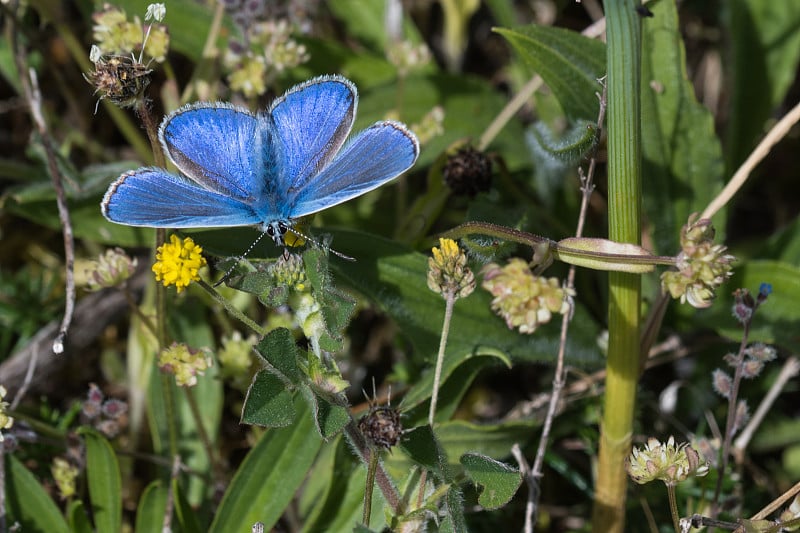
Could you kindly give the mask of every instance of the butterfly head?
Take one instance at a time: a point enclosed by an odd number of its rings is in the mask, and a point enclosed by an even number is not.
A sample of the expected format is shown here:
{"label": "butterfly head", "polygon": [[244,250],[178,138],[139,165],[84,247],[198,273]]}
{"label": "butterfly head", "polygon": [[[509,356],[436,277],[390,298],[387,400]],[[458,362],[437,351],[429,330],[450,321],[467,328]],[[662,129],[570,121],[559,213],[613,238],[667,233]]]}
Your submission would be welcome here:
{"label": "butterfly head", "polygon": [[264,232],[279,246],[285,246],[285,242],[284,238],[291,227],[284,221],[280,220],[276,220],[265,224]]}

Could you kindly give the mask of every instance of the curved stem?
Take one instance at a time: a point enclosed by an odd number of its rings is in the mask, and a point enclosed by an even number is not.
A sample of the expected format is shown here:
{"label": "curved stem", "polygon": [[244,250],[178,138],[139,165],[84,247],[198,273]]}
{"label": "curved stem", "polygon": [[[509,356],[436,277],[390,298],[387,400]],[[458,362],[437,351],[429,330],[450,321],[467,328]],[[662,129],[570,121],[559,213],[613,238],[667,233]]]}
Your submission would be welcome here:
{"label": "curved stem", "polygon": [[267,332],[264,328],[257,324],[229,302],[212,287],[202,280],[200,280],[196,283],[209,294],[229,312],[233,316],[248,327],[253,331],[260,336],[264,336]]}

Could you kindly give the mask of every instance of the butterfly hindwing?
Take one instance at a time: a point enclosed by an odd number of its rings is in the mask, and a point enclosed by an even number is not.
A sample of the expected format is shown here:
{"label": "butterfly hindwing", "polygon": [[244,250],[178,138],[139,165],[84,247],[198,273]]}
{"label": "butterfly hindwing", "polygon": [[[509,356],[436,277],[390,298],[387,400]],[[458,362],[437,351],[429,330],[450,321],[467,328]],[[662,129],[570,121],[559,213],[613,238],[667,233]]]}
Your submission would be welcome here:
{"label": "butterfly hindwing", "polygon": [[101,205],[104,216],[110,221],[133,226],[178,228],[235,226],[256,224],[262,221],[250,206],[222,194],[204,189],[186,179],[157,168],[142,168],[122,175],[109,187]]}
{"label": "butterfly hindwing", "polygon": [[266,131],[255,115],[244,109],[222,103],[199,103],[185,106],[171,114],[163,121],[159,133],[162,145],[172,161],[183,174],[206,189],[249,203],[255,203],[267,193],[265,189],[269,170],[275,163],[271,150],[270,132]]}
{"label": "butterfly hindwing", "polygon": [[406,171],[414,164],[419,153],[419,145],[415,136],[400,123],[389,121],[377,123],[363,131],[350,141],[330,163],[290,200],[292,208],[288,216],[295,218],[311,214],[341,203],[377,188]]}
{"label": "butterfly hindwing", "polygon": [[275,134],[280,140],[282,151],[280,173],[283,177],[283,184],[288,191],[304,187],[336,154],[344,142],[352,127],[357,107],[357,90],[351,82],[339,76],[326,76],[313,79],[293,88],[273,103],[265,118],[271,120]]}

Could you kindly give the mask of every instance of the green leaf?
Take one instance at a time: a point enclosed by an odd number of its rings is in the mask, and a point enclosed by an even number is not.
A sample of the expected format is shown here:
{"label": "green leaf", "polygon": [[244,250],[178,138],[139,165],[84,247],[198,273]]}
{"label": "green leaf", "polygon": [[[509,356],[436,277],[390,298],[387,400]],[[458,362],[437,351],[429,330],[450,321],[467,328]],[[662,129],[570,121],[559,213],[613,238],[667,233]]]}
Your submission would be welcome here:
{"label": "green leaf", "polygon": [[220,532],[249,531],[253,523],[262,521],[267,531],[277,522],[303,481],[316,456],[322,441],[315,430],[311,414],[301,399],[294,402],[298,413],[297,422],[290,427],[270,430],[264,433],[256,445],[251,449],[238,469],[224,496],[210,529],[212,533]]}
{"label": "green leaf", "polygon": [[557,136],[548,125],[541,121],[534,124],[530,130],[537,144],[538,148],[550,157],[565,165],[575,165],[594,147],[597,141],[597,130],[595,122],[584,120],[576,120],[567,131]]}
{"label": "green leaf", "polygon": [[453,420],[437,426],[436,435],[440,444],[450,457],[458,457],[468,451],[473,451],[496,459],[508,456],[514,443],[523,445],[532,439],[535,435],[534,431],[539,427],[540,422],[534,421],[515,421],[496,424],[477,424],[462,420]]}
{"label": "green leaf", "polygon": [[792,353],[800,352],[800,340],[796,333],[796,324],[800,323],[800,308],[797,304],[800,299],[800,267],[786,262],[763,260],[761,261],[750,261],[736,268],[733,277],[718,290],[718,299],[710,309],[696,313],[695,321],[714,328],[722,334],[736,341],[740,340],[742,334],[741,325],[731,315],[733,300],[732,292],[737,288],[746,288],[753,294],[757,293],[762,282],[772,284],[773,290],[767,301],[759,307],[754,316],[749,337],[750,342],[763,342],[785,348]]}
{"label": "green leaf", "polygon": [[643,188],[645,209],[650,219],[657,253],[674,254],[679,248],[679,232],[691,213],[700,212],[722,187],[723,168],[721,147],[714,128],[714,119],[710,112],[696,100],[693,87],[687,77],[685,55],[674,2],[656,2],[651,8],[655,16],[643,21],[642,68],[642,110]]}
{"label": "green leaf", "polygon": [[411,460],[444,480],[448,479],[447,458],[438,442],[429,425],[424,425],[405,431],[400,443],[399,447]]}
{"label": "green leaf", "polygon": [[500,508],[509,502],[516,492],[522,481],[522,475],[518,470],[498,461],[476,453],[469,453],[461,456],[460,461],[471,479],[480,487],[479,503],[486,509],[490,510]]}
{"label": "green leaf", "polygon": [[318,431],[320,435],[324,440],[328,440],[340,432],[351,420],[349,412],[345,407],[335,404],[329,401],[320,394],[315,394],[310,388],[306,388],[304,392],[307,399],[310,403],[314,414],[314,420]]}
{"label": "green leaf", "polygon": [[242,412],[241,423],[252,424],[272,428],[285,427],[291,425],[295,418],[296,413],[294,407],[293,396],[283,381],[268,370],[261,370],[255,376],[246,396]]}
{"label": "green leaf", "polygon": [[140,498],[136,511],[136,516],[135,531],[138,533],[147,533],[161,530],[163,526],[164,517],[168,496],[168,491],[162,481],[158,480],[149,484],[143,492]]}
{"label": "green leaf", "polygon": [[6,474],[5,485],[7,510],[9,514],[7,520],[19,522],[24,531],[44,533],[69,533],[70,529],[60,511],[56,505],[33,474],[17,459],[12,454],[4,454],[6,463]]}
{"label": "green leaf", "polygon": [[596,94],[602,90],[597,80],[605,74],[606,48],[602,42],[589,38],[570,30],[549,26],[530,25],[514,29],[495,28],[495,30],[506,38],[530,67],[539,74],[558,99],[566,116],[572,119],[580,119],[596,121],[599,109],[599,101]]}
{"label": "green leaf", "polygon": [[91,429],[83,428],[79,430],[79,434],[83,436],[86,447],[86,471],[91,507],[94,518],[95,525],[98,531],[119,531],[122,523],[122,492],[121,477],[117,458],[109,442],[101,434]]}
{"label": "green leaf", "polygon": [[92,526],[83,503],[81,500],[73,500],[68,503],[66,511],[70,530],[74,533],[91,533],[95,530]]}
{"label": "green leaf", "polygon": [[256,350],[264,359],[280,376],[291,384],[296,385],[300,383],[302,376],[298,364],[299,349],[291,332],[285,328],[276,328],[268,333],[255,347]]}
{"label": "green leaf", "polygon": [[795,0],[732,0],[727,6],[730,48],[726,57],[730,59],[731,80],[725,85],[731,89],[730,119],[726,127],[726,160],[728,171],[732,173],[744,160],[764,133],[767,120],[771,118],[775,109],[784,99],[795,78],[800,54],[800,3]]}
{"label": "green leaf", "polygon": [[[432,362],[437,354],[444,313],[444,301],[440,295],[427,288],[426,279],[428,266],[426,256],[408,249],[398,243],[370,235],[342,230],[331,231],[337,249],[357,258],[357,262],[332,261],[331,266],[338,279],[344,280],[352,287],[379,304],[394,319],[421,356]],[[504,322],[490,310],[491,295],[478,287],[473,294],[455,304],[442,375],[445,379],[467,359],[479,356],[492,356],[508,364],[508,360],[541,361],[553,361],[558,351],[559,321],[553,321],[537,330],[536,335],[523,335],[508,329]],[[595,339],[600,330],[583,308],[578,304],[567,344],[566,352],[569,364],[583,366],[600,363]],[[420,378],[432,384],[432,372]],[[431,386],[426,383],[424,387],[429,396]]]}
{"label": "green leaf", "polygon": [[[171,483],[174,500],[174,507],[175,517],[183,532],[184,533],[201,533],[207,531],[207,527],[201,527],[199,517],[202,515],[190,503],[187,498],[186,492],[178,479],[173,479]],[[206,522],[205,526],[209,525]]]}

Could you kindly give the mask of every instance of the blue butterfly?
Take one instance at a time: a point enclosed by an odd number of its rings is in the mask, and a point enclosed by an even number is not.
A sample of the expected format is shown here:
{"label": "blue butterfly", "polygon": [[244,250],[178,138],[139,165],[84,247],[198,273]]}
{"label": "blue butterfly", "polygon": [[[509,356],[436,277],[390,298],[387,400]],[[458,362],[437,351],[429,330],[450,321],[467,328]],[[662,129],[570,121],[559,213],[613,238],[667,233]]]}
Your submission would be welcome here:
{"label": "blue butterfly", "polygon": [[419,156],[419,144],[416,136],[401,123],[390,121],[377,122],[345,143],[355,118],[358,98],[355,84],[340,76],[322,76],[292,87],[271,105],[268,111],[256,114],[227,103],[197,103],[184,106],[166,117],[159,128],[159,138],[163,149],[182,175],[177,175],[156,167],[146,167],[125,173],[110,185],[101,205],[103,215],[110,221],[131,226],[182,228],[257,225],[280,246],[295,220],[339,204],[377,188],[409,169]]}

